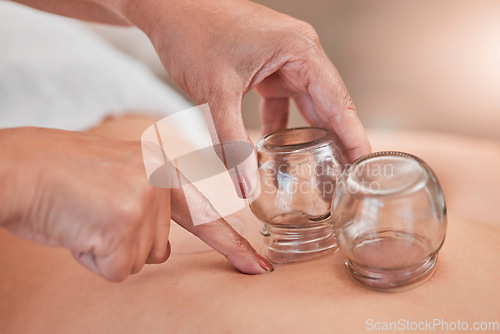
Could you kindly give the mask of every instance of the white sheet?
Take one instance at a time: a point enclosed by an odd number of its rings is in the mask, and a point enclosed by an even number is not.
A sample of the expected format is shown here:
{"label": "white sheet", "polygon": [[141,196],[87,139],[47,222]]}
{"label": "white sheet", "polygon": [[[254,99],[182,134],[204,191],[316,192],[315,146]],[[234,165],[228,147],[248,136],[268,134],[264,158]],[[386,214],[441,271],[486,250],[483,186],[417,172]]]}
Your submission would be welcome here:
{"label": "white sheet", "polygon": [[153,75],[146,66],[113,47],[78,21],[38,11],[15,3],[0,1],[0,127],[32,126],[49,127],[71,130],[81,130],[94,125],[108,115],[118,115],[128,110],[153,112],[167,114],[189,108],[191,104]]}

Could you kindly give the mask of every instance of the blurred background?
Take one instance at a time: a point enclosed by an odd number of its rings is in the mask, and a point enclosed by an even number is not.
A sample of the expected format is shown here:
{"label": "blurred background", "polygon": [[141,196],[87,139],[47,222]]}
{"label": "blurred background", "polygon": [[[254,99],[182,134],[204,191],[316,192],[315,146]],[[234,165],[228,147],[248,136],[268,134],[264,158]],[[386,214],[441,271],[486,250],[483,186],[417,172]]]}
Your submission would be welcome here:
{"label": "blurred background", "polygon": [[[500,0],[431,0],[409,1],[381,0],[317,0],[313,1],[295,0],[259,0],[257,2],[311,23],[317,31],[326,52],[341,74],[352,96],[364,125],[373,128],[424,129],[451,132],[500,139]],[[148,64],[158,76],[165,80],[169,80],[149,42],[141,32],[130,29],[115,28],[91,24],[92,28],[116,46]],[[251,91],[244,99],[243,110],[244,121],[249,128],[259,128],[258,97]],[[290,127],[305,124],[295,109],[291,114]]]}

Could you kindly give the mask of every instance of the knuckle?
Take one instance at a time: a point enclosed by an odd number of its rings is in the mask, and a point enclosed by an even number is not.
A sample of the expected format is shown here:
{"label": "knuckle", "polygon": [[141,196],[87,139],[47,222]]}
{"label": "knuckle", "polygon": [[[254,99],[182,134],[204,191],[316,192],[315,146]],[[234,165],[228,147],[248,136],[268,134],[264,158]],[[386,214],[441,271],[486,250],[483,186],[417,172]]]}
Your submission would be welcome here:
{"label": "knuckle", "polygon": [[321,51],[321,45],[317,31],[314,28],[310,23],[301,20],[293,19],[288,22],[288,24],[283,24],[280,30],[280,33],[284,48],[287,49],[291,46],[294,46],[295,51],[300,48],[307,52],[311,52],[319,54]]}
{"label": "knuckle", "polygon": [[217,211],[213,207],[211,203],[205,198],[201,196],[192,199],[193,206],[195,209],[191,210],[191,217],[195,226],[202,226],[206,225],[209,226],[213,226],[217,229],[222,229],[222,226],[220,226],[220,221],[224,222],[223,221]]}
{"label": "knuckle", "polygon": [[303,38],[307,41],[312,44],[318,47],[320,46],[320,42],[319,37],[316,31],[312,25],[307,22],[303,21],[299,21],[298,27],[298,31]]}
{"label": "knuckle", "polygon": [[231,235],[230,242],[232,246],[235,250],[242,250],[242,251],[246,250],[246,244],[245,239],[235,232]]}
{"label": "knuckle", "polygon": [[202,219],[202,221],[211,221],[217,218],[219,218],[219,215],[218,215],[213,207],[210,202],[206,201],[202,201],[201,205],[200,206],[200,212]]}
{"label": "knuckle", "polygon": [[353,101],[351,97],[347,91],[343,91],[345,92],[340,93],[339,100],[341,108],[335,110],[330,113],[326,116],[326,122],[325,126],[330,123],[340,123],[346,117],[352,117],[357,115],[357,111]]}
{"label": "knuckle", "polygon": [[235,231],[233,230],[231,226],[227,224],[225,220],[221,218],[208,224],[199,225],[194,233],[203,240],[214,240],[217,245],[216,248],[221,254],[227,257],[236,253],[240,253],[248,251],[249,246],[248,242]]}
{"label": "knuckle", "polygon": [[121,231],[121,229],[117,231],[115,228],[107,228],[103,233],[102,242],[95,246],[97,252],[97,256],[101,256],[104,257],[114,253],[124,241],[124,235]]}
{"label": "knuckle", "polygon": [[225,239],[228,245],[231,250],[231,253],[238,252],[242,252],[247,251],[248,247],[247,241],[239,234],[235,231],[222,219],[219,219],[216,223],[220,232],[226,233]]}
{"label": "knuckle", "polygon": [[356,108],[352,99],[350,95],[346,90],[342,95],[341,100],[346,109],[345,111],[349,114],[356,114],[357,112]]}
{"label": "knuckle", "polygon": [[289,36],[285,40],[287,47],[292,46],[293,50],[288,50],[293,52],[293,57],[300,59],[305,63],[321,59],[323,53],[318,34],[311,24],[303,21],[296,21],[291,29],[286,34]]}

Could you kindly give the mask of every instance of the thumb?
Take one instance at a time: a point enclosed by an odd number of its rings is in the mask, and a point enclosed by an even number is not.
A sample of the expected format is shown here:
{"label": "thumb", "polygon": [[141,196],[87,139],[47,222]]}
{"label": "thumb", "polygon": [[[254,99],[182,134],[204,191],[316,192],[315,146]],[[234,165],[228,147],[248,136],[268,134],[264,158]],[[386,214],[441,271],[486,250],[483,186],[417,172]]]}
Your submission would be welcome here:
{"label": "thumb", "polygon": [[257,191],[259,182],[256,152],[247,132],[244,125],[241,113],[241,106],[242,94],[226,94],[209,104],[210,112],[205,118],[210,117],[211,119],[207,120],[211,137],[216,153],[223,163],[228,171],[234,186],[239,197],[244,199],[252,197]]}

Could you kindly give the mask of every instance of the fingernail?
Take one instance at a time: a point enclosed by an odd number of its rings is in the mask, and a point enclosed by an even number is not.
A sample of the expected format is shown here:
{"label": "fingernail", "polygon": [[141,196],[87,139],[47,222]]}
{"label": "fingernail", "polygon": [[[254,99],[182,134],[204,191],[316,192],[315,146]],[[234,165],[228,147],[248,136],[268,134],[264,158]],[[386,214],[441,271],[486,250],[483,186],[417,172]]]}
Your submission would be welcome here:
{"label": "fingernail", "polygon": [[238,196],[243,199],[247,199],[247,195],[249,194],[249,184],[247,179],[244,175],[240,174],[236,174],[237,181],[239,186],[239,189]]}
{"label": "fingernail", "polygon": [[246,194],[247,192],[245,183],[240,181],[239,183],[240,191],[240,192],[242,196],[242,198],[246,199]]}
{"label": "fingernail", "polygon": [[257,252],[255,255],[260,266],[267,272],[271,272],[273,271],[273,267],[271,263],[259,254]]}

